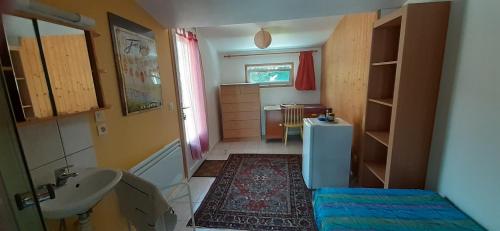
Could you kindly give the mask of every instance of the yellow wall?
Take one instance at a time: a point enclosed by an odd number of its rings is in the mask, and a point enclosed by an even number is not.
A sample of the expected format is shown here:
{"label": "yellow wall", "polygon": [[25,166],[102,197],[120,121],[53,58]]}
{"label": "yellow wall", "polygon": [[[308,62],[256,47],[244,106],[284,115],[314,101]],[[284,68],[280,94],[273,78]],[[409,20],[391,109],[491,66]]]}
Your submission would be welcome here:
{"label": "yellow wall", "polygon": [[336,115],[344,119],[353,124],[354,131],[353,144],[353,169],[356,173],[356,169],[357,154],[360,150],[360,143],[362,132],[362,123],[365,107],[371,43],[372,31],[372,26],[378,15],[374,13],[367,13],[355,14],[344,16],[338,24],[335,30],[322,48],[322,66],[321,89],[321,103],[329,107],[332,107]]}
{"label": "yellow wall", "polygon": [[[41,0],[45,3],[64,10],[80,13],[96,20],[95,30],[102,36],[95,38],[95,43],[99,68],[105,70],[106,74],[101,74],[102,85],[106,103],[112,105],[111,109],[105,111],[106,121],[109,131],[107,135],[98,137],[94,123],[91,124],[93,133],[97,160],[100,167],[105,167],[123,169],[128,169],[144,159],[150,154],[179,137],[179,125],[176,111],[167,111],[168,102],[176,103],[175,96],[173,69],[169,44],[170,37],[168,31],[163,28],[148,14],[132,0],[78,0]],[[158,110],[143,113],[126,117],[122,115],[119,92],[107,16],[108,11],[130,20],[153,30],[156,38],[163,92],[164,107]],[[127,230],[126,222],[119,214],[116,196],[112,194],[103,200],[94,210],[92,217],[95,230]]]}

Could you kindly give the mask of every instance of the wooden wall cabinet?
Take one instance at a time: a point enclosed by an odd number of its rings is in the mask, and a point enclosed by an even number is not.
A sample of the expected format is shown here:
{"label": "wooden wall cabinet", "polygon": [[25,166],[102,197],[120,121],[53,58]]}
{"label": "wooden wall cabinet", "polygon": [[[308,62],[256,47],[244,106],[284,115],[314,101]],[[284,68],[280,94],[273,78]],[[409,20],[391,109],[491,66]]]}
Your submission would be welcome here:
{"label": "wooden wall cabinet", "polygon": [[424,188],[431,142],[445,46],[450,4],[449,2],[409,4],[394,12],[381,18],[374,23],[371,53],[371,64],[370,68],[364,125],[363,146],[359,170],[360,184],[365,187],[404,188]]}
{"label": "wooden wall cabinet", "polygon": [[244,139],[260,139],[261,135],[261,117],[260,94],[260,90],[259,85],[242,83],[243,84],[224,84],[220,86],[220,99],[223,134],[223,140]]}
{"label": "wooden wall cabinet", "polygon": [[94,50],[91,32],[84,30],[37,19],[10,15],[2,15],[0,26],[1,31],[0,40],[2,70],[8,87],[8,91],[17,122],[22,122],[52,118],[105,108],[94,54]]}

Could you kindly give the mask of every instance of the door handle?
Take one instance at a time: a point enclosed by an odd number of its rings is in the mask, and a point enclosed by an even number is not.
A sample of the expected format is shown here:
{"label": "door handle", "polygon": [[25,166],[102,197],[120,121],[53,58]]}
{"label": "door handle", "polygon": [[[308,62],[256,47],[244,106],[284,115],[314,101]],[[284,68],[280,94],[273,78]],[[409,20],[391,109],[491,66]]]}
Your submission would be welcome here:
{"label": "door handle", "polygon": [[32,206],[36,203],[36,199],[37,198],[39,202],[42,202],[50,199],[54,199],[55,197],[55,192],[53,184],[45,184],[47,185],[42,185],[38,187],[35,191],[36,195],[36,198],[35,198],[32,192],[28,192],[15,194],[15,200],[18,210],[22,210],[25,208]]}

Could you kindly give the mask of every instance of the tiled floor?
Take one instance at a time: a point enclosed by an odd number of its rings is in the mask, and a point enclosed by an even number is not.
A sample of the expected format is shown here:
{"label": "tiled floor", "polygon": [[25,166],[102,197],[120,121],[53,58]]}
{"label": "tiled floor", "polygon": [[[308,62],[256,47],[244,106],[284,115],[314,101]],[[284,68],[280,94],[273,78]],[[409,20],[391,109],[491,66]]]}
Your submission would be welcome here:
{"label": "tiled floor", "polygon": [[[256,141],[226,142],[219,142],[207,155],[207,160],[226,160],[231,153],[262,154],[302,154],[302,143],[300,137],[293,137],[291,136],[286,147],[279,141],[274,142]],[[208,191],[211,185],[215,181],[215,177],[192,177],[189,181],[193,203],[193,209],[196,210],[200,205]],[[187,197],[176,200],[172,205],[172,206],[177,215],[177,223],[175,231],[192,231],[193,229],[189,227],[185,227],[190,218],[189,205],[189,201]],[[197,228],[196,231],[219,231],[224,230],[229,231],[226,229],[215,229]]]}

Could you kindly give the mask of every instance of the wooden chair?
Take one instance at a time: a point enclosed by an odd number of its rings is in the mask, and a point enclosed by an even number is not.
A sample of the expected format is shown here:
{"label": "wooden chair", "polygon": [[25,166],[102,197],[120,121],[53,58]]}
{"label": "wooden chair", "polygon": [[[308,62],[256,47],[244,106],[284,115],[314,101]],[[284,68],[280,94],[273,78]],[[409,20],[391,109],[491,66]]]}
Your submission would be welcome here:
{"label": "wooden chair", "polygon": [[284,137],[285,146],[287,145],[287,141],[288,133],[289,128],[299,128],[300,130],[301,137],[302,137],[303,129],[304,107],[303,105],[288,105],[284,107],[284,111],[283,116],[284,114],[283,124],[285,128]]}

